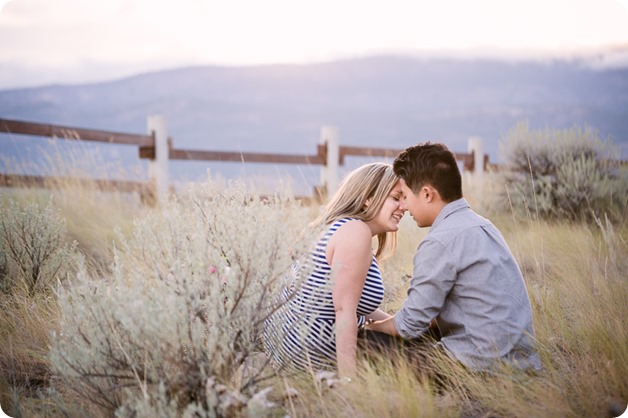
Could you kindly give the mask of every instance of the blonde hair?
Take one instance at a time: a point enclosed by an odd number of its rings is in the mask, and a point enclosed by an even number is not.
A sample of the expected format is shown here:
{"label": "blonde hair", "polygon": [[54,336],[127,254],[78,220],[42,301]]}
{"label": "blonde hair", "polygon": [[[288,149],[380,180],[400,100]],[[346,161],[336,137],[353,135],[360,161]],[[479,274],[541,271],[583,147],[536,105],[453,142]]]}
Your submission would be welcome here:
{"label": "blonde hair", "polygon": [[[359,219],[363,221],[370,221],[378,215],[386,199],[398,180],[390,164],[378,162],[363,165],[349,173],[342,182],[338,190],[324,208],[319,216],[310,226],[319,227],[330,224],[340,219],[348,217]],[[393,252],[396,246],[396,232],[384,232],[377,235],[377,249],[375,255],[378,260],[385,258]]]}

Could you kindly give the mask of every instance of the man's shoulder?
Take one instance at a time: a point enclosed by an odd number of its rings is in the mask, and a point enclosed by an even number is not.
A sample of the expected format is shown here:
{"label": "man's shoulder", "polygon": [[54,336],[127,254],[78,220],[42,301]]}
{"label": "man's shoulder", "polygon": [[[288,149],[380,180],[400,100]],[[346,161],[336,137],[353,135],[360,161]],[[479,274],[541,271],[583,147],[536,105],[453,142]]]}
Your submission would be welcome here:
{"label": "man's shoulder", "polygon": [[487,227],[494,228],[493,224],[487,219],[479,215],[469,208],[465,208],[451,213],[439,222],[439,224],[430,230],[426,239],[438,241],[445,245],[452,240],[466,236],[474,233],[474,230]]}

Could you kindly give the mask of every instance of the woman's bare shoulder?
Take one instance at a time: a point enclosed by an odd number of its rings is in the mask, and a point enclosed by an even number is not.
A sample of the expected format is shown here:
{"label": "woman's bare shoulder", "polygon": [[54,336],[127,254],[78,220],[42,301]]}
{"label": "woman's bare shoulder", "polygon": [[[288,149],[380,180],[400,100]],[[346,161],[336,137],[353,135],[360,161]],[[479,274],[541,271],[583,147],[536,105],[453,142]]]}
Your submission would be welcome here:
{"label": "woman's bare shoulder", "polygon": [[351,219],[339,227],[332,237],[330,243],[333,241],[336,243],[342,243],[342,245],[357,246],[364,246],[368,244],[369,249],[370,248],[372,235],[370,229],[366,223],[358,219]]}

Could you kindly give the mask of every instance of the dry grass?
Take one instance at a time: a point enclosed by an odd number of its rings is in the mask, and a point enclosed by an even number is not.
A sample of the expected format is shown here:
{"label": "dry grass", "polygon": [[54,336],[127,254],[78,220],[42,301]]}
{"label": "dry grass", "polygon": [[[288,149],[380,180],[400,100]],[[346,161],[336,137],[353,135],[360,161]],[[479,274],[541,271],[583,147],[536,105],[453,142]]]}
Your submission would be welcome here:
{"label": "dry grass", "polygon": [[2,351],[0,355],[0,369],[5,380],[5,384],[9,383],[13,386],[26,388],[36,386],[47,380],[48,376],[48,369],[47,352],[49,332],[54,329],[58,316],[54,299],[41,297],[34,298],[24,294],[13,294],[9,296],[0,295],[0,308],[3,313],[0,317],[0,341],[2,341]]}
{"label": "dry grass", "polygon": [[[407,367],[396,365],[386,359],[376,364],[363,364],[358,379],[346,386],[328,387],[327,383],[311,376],[274,377],[266,383],[273,389],[269,398],[275,405],[247,411],[251,416],[332,417],[342,416],[377,417],[592,417],[618,416],[625,408],[628,397],[628,332],[625,326],[628,310],[628,223],[590,225],[537,221],[532,218],[518,219],[509,214],[498,214],[491,210],[497,204],[471,193],[467,199],[482,213],[488,214],[502,231],[522,268],[530,293],[539,348],[545,370],[537,376],[515,376],[504,370],[504,375],[488,377],[470,374],[448,359],[437,359],[450,384],[440,391]],[[83,416],[97,413],[60,388],[51,394],[46,389],[50,383],[48,344],[50,332],[56,328],[59,312],[54,299],[3,295],[0,300],[2,312],[0,316],[0,403],[6,411],[19,409],[24,416]],[[53,192],[53,201],[66,219],[70,238],[77,240],[93,271],[105,271],[112,260],[111,249],[117,227],[125,234],[131,232],[133,221],[147,211],[136,198],[78,188],[63,188]],[[412,268],[412,258],[417,245],[425,234],[406,216],[402,222],[397,253],[383,265],[387,295],[384,308],[392,313],[401,307]],[[11,198],[46,201],[51,192],[28,192],[18,195],[11,191]],[[481,193],[490,193],[494,186],[485,186]]]}
{"label": "dry grass", "polygon": [[[489,215],[503,232],[524,273],[531,297],[538,345],[544,368],[543,372],[535,376],[515,376],[507,370],[500,376],[473,375],[447,359],[440,359],[440,371],[446,376],[449,383],[446,389],[439,393],[409,370],[385,362],[375,369],[365,364],[359,378],[348,386],[325,393],[315,387],[301,387],[299,401],[292,400],[288,411],[291,416],[384,416],[541,417],[604,417],[618,416],[625,410],[628,397],[628,382],[625,378],[628,372],[628,332],[625,326],[628,310],[628,227],[626,222],[614,225],[601,222],[596,225],[549,222],[516,218],[509,214],[499,214],[493,209],[497,203],[471,195],[468,200],[477,204]],[[427,231],[416,230],[411,219],[405,217],[402,226],[397,254],[386,264],[385,277],[388,295],[384,307],[392,312],[399,308],[404,298],[415,248]],[[494,190],[495,186],[490,184],[483,189]]]}

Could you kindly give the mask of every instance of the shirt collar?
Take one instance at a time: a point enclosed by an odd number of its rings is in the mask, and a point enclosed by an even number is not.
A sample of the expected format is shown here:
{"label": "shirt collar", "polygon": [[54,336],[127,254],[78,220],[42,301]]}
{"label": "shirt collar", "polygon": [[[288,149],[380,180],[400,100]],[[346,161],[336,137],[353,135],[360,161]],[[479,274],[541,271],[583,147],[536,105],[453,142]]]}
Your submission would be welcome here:
{"label": "shirt collar", "polygon": [[436,227],[439,223],[452,214],[458,211],[465,209],[470,208],[470,206],[464,198],[459,199],[451,202],[447,204],[443,207],[438,215],[432,224],[432,228]]}

